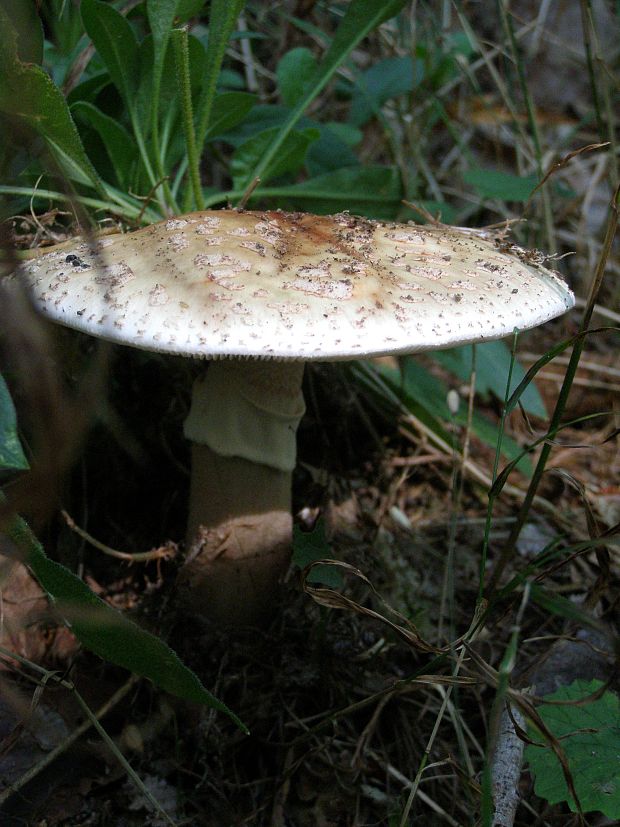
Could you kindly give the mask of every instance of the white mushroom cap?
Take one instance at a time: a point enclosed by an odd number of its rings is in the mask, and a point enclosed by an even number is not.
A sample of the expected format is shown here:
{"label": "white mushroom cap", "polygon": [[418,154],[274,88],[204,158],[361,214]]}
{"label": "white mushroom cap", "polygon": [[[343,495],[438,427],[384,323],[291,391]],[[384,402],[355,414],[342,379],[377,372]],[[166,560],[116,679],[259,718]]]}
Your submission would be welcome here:
{"label": "white mushroom cap", "polygon": [[192,213],[125,234],[100,236],[95,246],[78,237],[24,263],[22,269],[40,311],[61,323],[106,339],[150,350],[206,357],[251,357],[310,360],[328,360],[420,351],[504,337],[514,330],[533,327],[566,311],[575,303],[572,293],[557,274],[539,264],[536,256],[506,243],[450,228],[375,222],[345,214],[323,216],[295,213],[222,210]]}

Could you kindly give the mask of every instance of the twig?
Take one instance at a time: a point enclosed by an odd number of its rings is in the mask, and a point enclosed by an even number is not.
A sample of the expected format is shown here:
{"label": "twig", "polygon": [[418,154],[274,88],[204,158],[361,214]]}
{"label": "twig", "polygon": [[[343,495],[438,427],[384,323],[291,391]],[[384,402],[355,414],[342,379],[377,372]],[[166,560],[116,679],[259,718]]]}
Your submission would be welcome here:
{"label": "twig", "polygon": [[177,545],[170,540],[166,545],[146,552],[129,553],[114,549],[106,545],[94,538],[83,529],[79,527],[71,517],[64,509],[60,511],[69,528],[91,545],[108,555],[113,557],[131,562],[144,562],[159,559],[168,559],[174,557],[178,550]]}
{"label": "twig", "polygon": [[240,210],[244,210],[249,199],[254,191],[260,183],[261,180],[260,177],[255,177],[248,185],[242,195],[235,209]]}

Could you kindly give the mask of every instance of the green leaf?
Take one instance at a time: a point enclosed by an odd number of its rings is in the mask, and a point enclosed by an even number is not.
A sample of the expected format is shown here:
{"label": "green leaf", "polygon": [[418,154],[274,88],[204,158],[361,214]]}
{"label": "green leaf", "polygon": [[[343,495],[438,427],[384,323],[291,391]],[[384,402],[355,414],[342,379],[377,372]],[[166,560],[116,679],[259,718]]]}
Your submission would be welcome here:
{"label": "green leaf", "polygon": [[178,0],[177,17],[179,23],[183,23],[192,18],[197,16],[204,8],[206,0]]}
{"label": "green leaf", "polygon": [[[153,150],[158,177],[165,180],[165,176],[159,130],[160,92],[166,54],[172,26],[178,8],[178,0],[147,0],[146,8],[153,41],[153,53],[152,84],[149,98],[151,106],[150,121]],[[169,193],[167,181],[164,186]]]}
{"label": "green leaf", "polygon": [[[445,422],[453,421],[462,426],[467,423],[467,413],[466,406],[462,405],[456,415],[452,415],[447,403],[448,385],[430,373],[410,356],[402,358],[401,369],[400,391],[403,402],[419,417],[419,408],[425,409],[428,417],[438,418]],[[479,439],[492,448],[496,449],[498,438],[498,429],[496,423],[474,410],[472,421],[472,431]],[[517,459],[522,449],[515,441],[504,435],[501,444],[501,453],[510,460]],[[524,473],[531,474],[531,464],[528,457],[522,457],[517,467]],[[452,437],[448,437],[448,443],[452,444]]]}
{"label": "green leaf", "polygon": [[111,85],[111,81],[107,71],[103,71],[83,81],[73,88],[67,96],[67,103],[70,106],[79,101],[86,101],[94,104],[99,94],[107,85]]}
{"label": "green leaf", "polygon": [[202,91],[198,104],[195,109],[197,126],[196,131],[196,142],[200,156],[211,121],[212,109],[219,75],[226,48],[238,17],[245,4],[245,0],[212,0],[210,7],[209,20],[209,36],[207,46],[207,59]]}
{"label": "green leaf", "polygon": [[463,180],[475,188],[478,193],[484,198],[491,198],[509,201],[524,202],[528,200],[539,181],[536,175],[522,177],[500,171],[487,169],[473,169],[466,171],[463,175]]}
{"label": "green leaf", "polygon": [[377,219],[394,218],[401,205],[402,195],[402,185],[397,167],[347,167],[323,174],[289,186],[279,188],[279,196],[309,212],[323,214],[346,210]]}
{"label": "green leaf", "polygon": [[356,146],[361,143],[363,136],[363,132],[357,128],[349,124],[330,121],[324,125],[333,132],[346,144],[351,147]]}
{"label": "green leaf", "polygon": [[[536,584],[532,584],[530,593],[532,601],[543,608],[546,613],[562,617],[586,627],[592,628],[596,630],[600,630],[600,623],[580,605],[562,595],[543,588]],[[609,545],[620,542],[620,538],[617,537],[608,539]]]}
{"label": "green leaf", "polygon": [[17,54],[17,35],[1,6],[0,8],[0,97],[0,112],[10,117],[19,119],[46,140],[51,147],[58,147],[81,172],[85,180],[103,194],[102,184],[85,151],[63,95],[46,72],[36,65],[19,61]]}
{"label": "green leaf", "polygon": [[[146,145],[136,99],[139,87],[140,75],[140,60],[138,43],[131,26],[124,16],[112,6],[100,0],[82,0],[80,8],[85,29],[106,66],[113,82],[122,97],[129,114],[135,138],[150,184],[154,187],[159,181],[154,172]],[[160,187],[156,193],[163,207],[165,207]]]}
{"label": "green leaf", "polygon": [[82,0],[80,8],[85,29],[107,69],[114,84],[119,91],[128,109],[133,109],[139,76],[138,44],[132,28],[127,19],[112,6],[100,0]]}
{"label": "green leaf", "polygon": [[404,57],[391,57],[379,61],[360,75],[357,79],[348,121],[355,126],[359,127],[366,123],[379,109],[388,100],[410,92],[418,86],[423,78],[424,73],[422,60],[415,60],[410,56]]}
{"label": "green leaf", "polygon": [[152,102],[155,107],[159,99],[159,89],[164,63],[165,55],[173,23],[177,10],[179,0],[146,0],[146,10],[154,45]]}
{"label": "green leaf", "polygon": [[[620,705],[617,695],[607,690],[600,698],[581,705],[560,705],[544,704],[537,708],[540,716],[560,743],[568,761],[570,771],[583,811],[600,811],[609,819],[620,819]],[[550,748],[528,745],[525,751],[525,756],[535,777],[535,793],[553,804],[566,801],[573,812],[577,811],[576,805],[568,789],[560,762]],[[545,696],[545,701],[579,701],[591,695],[601,688],[602,682],[577,680],[568,687],[562,687],[552,694]],[[539,743],[543,737],[531,726],[529,735]]]}
{"label": "green leaf", "polygon": [[165,642],[143,629],[95,595],[84,582],[63,566],[49,559],[23,519],[15,516],[9,524],[9,537],[26,556],[27,564],[41,585],[49,595],[75,635],[85,647],[106,660],[148,679],[166,691],[186,700],[206,705],[225,713],[243,730],[248,731],[229,708],[212,695],[203,685],[195,673],[183,664],[177,655]]}
{"label": "green leaf", "polygon": [[423,393],[419,392],[412,394],[405,384],[400,370],[389,367],[383,364],[377,365],[369,363],[368,368],[377,375],[385,386],[388,392],[392,394],[392,398],[385,394],[379,383],[375,389],[370,386],[377,394],[382,394],[382,401],[389,407],[402,406],[415,416],[444,442],[450,445],[451,437],[441,420],[433,411],[429,411],[427,407],[420,402],[420,397]]}
{"label": "green leaf", "polygon": [[319,138],[310,146],[306,159],[306,167],[310,176],[316,176],[342,168],[353,166],[359,166],[359,162],[354,152],[330,127],[319,125]]}
{"label": "green leaf", "polygon": [[206,134],[206,140],[211,140],[234,128],[238,124],[243,121],[256,102],[256,96],[243,92],[226,92],[216,96],[213,102],[209,127]]}
{"label": "green leaf", "polygon": [[[298,526],[294,526],[292,563],[302,569],[318,560],[333,558],[333,552],[326,538],[324,520],[320,518],[311,532],[302,531]],[[337,589],[342,587],[344,582],[343,576],[340,570],[333,566],[315,566],[307,579],[308,584],[319,583],[331,588]]]}
{"label": "green leaf", "polygon": [[[12,27],[17,34],[16,46],[18,59],[25,63],[42,63],[43,58],[44,40],[43,27],[34,0],[0,0],[0,8],[11,22]],[[2,29],[2,37],[6,30]]]}
{"label": "green leaf", "polygon": [[29,466],[23,451],[17,432],[17,423],[15,409],[4,379],[0,374],[0,472],[6,470],[26,470]]}
{"label": "green leaf", "polygon": [[[262,182],[289,172],[297,172],[303,165],[308,148],[311,142],[319,138],[319,131],[314,129],[307,129],[289,133],[286,141],[280,144],[280,151],[277,158],[273,158],[269,166],[263,169]],[[235,150],[231,159],[230,171],[233,179],[233,186],[237,189],[241,189],[248,177],[248,172],[255,168],[259,159],[264,156],[266,152],[279,132],[278,127],[257,134]]]}
{"label": "green leaf", "polygon": [[[505,342],[500,340],[476,345],[476,392],[486,399],[492,393],[498,400],[505,400],[506,384],[512,358],[510,349]],[[472,344],[435,352],[433,358],[463,381],[469,381],[472,363]],[[521,403],[528,413],[544,419],[547,415],[544,403],[533,381],[526,389],[521,397]],[[514,391],[525,375],[525,371],[519,362],[515,360],[512,369],[511,385],[509,395]]]}
{"label": "green leaf", "polygon": [[285,106],[294,106],[301,98],[309,80],[316,70],[317,60],[311,51],[303,46],[289,50],[279,61],[276,72],[280,97]]}
{"label": "green leaf", "polygon": [[282,146],[306,109],[328,83],[338,68],[351,52],[369,33],[383,22],[397,14],[405,5],[408,0],[351,0],[348,6],[326,54],[317,67],[315,74],[309,81],[306,90],[264,155],[249,173],[242,186],[247,186],[257,177],[264,181],[264,173],[271,165],[280,152]]}
{"label": "green leaf", "polygon": [[90,125],[99,135],[105,147],[117,177],[120,188],[128,189],[132,168],[137,159],[137,155],[130,135],[124,127],[115,119],[108,116],[92,104],[85,101],[79,101],[71,107],[72,113],[77,117],[78,121],[81,119]]}

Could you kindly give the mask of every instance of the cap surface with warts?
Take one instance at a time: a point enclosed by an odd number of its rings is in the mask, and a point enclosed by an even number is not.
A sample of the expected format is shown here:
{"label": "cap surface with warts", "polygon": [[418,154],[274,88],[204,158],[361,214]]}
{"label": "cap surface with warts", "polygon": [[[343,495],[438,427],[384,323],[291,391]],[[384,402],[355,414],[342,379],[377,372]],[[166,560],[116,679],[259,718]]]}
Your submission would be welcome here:
{"label": "cap surface with warts", "polygon": [[57,321],[93,335],[147,349],[212,358],[228,356],[314,360],[343,359],[366,355],[412,352],[501,337],[534,326],[563,313],[573,305],[575,297],[560,278],[531,255],[510,244],[451,228],[375,222],[345,214],[323,216],[295,213],[222,210],[188,214],[129,233],[100,236],[92,243],[78,237],[24,263],[22,269],[40,310]]}

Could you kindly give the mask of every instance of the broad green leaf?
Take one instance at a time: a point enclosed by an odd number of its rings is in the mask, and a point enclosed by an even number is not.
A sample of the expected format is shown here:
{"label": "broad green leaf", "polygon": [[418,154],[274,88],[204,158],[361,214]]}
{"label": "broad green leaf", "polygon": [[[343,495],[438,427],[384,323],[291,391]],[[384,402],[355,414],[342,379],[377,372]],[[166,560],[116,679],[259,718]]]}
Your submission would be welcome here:
{"label": "broad green leaf", "polygon": [[80,8],[85,29],[93,44],[106,67],[114,84],[120,93],[128,109],[133,109],[139,76],[138,44],[132,28],[127,19],[112,6],[100,0],[82,0]]}
{"label": "broad green leaf", "polygon": [[[147,35],[140,44],[139,51],[140,78],[136,98],[136,106],[139,121],[145,134],[148,135],[152,128],[151,92],[153,84],[154,41],[151,35]],[[170,47],[165,53],[163,73],[159,87],[159,108],[164,123],[170,118],[177,119],[180,111],[175,61],[173,51]],[[205,71],[206,63],[206,53],[200,40],[192,36],[188,36],[188,43],[190,70],[190,78],[193,93],[198,89]]]}
{"label": "broad green leaf", "polygon": [[[82,0],[80,8],[85,29],[106,66],[113,82],[122,97],[128,111],[138,149],[151,186],[155,187],[159,179],[154,173],[149,153],[145,144],[144,131],[140,122],[136,99],[139,86],[140,72],[140,64],[138,43],[131,26],[124,16],[112,6],[100,0]],[[161,188],[157,188],[157,196],[164,207]]]}
{"label": "broad green leaf", "polygon": [[330,127],[319,125],[320,136],[310,147],[306,159],[306,166],[309,175],[313,177],[342,168],[352,166],[359,166],[358,158],[349,146],[341,140],[339,136]]}
{"label": "broad green leaf", "polygon": [[352,147],[356,146],[361,143],[363,136],[363,132],[357,128],[349,124],[330,121],[324,125],[335,133],[341,140],[349,146]]}
{"label": "broad green leaf", "polygon": [[146,9],[152,36],[154,55],[152,73],[152,82],[150,96],[151,112],[150,116],[151,128],[151,136],[158,175],[161,178],[165,178],[162,149],[160,143],[159,128],[160,90],[165,58],[172,26],[178,6],[178,0],[147,0]]}
{"label": "broad green leaf", "polygon": [[202,11],[206,4],[206,0],[178,0],[177,17],[179,22],[183,23],[191,18],[196,16]]}
{"label": "broad green leaf", "polygon": [[71,90],[67,96],[67,102],[70,106],[79,101],[86,101],[94,104],[98,95],[107,85],[111,84],[111,80],[107,71],[103,71],[87,79],[80,83]]}
{"label": "broad green leaf", "polygon": [[[476,392],[486,399],[491,393],[499,400],[505,399],[506,384],[512,358],[511,351],[505,342],[500,340],[476,345]],[[464,381],[469,381],[472,364],[472,344],[459,347],[435,352],[433,358],[448,370]],[[547,415],[543,400],[533,381],[526,389],[521,397],[521,402],[525,410],[532,415],[543,418]],[[509,394],[514,391],[525,375],[525,371],[519,362],[515,360],[512,369],[511,385]]]}
{"label": "broad green leaf", "polygon": [[159,99],[159,87],[164,64],[164,59],[177,9],[180,0],[146,0],[146,10],[154,45],[152,101],[155,107]]}
{"label": "broad green leaf", "polygon": [[[308,148],[311,142],[319,137],[319,131],[312,128],[289,133],[285,142],[280,145],[280,151],[277,158],[273,158],[271,164],[263,170],[263,182],[288,172],[297,172],[303,165]],[[247,179],[249,171],[255,168],[258,160],[263,156],[270,146],[278,132],[276,128],[260,133],[241,145],[232,155],[230,169],[234,187],[240,189]]]}
{"label": "broad green leaf", "polygon": [[308,82],[316,70],[317,60],[311,51],[304,47],[297,47],[284,54],[277,66],[276,73],[281,100],[287,106],[294,106],[301,98]]}
{"label": "broad green leaf", "polygon": [[59,147],[81,173],[85,181],[102,193],[102,184],[85,151],[63,95],[45,71],[35,64],[20,62],[17,57],[16,33],[2,8],[0,8],[0,86],[0,112],[11,118],[19,119],[42,137],[53,147]]}
{"label": "broad green leaf", "polygon": [[[17,35],[16,47],[18,59],[25,63],[41,63],[43,59],[44,36],[43,27],[34,0],[0,0],[0,8],[5,14]],[[2,37],[6,31],[2,28]]]}
{"label": "broad green leaf", "polygon": [[364,72],[356,80],[356,84],[349,115],[349,122],[353,125],[359,127],[366,123],[379,109],[388,100],[410,92],[417,87],[423,78],[424,71],[422,60],[414,60],[409,56],[403,57],[390,57],[379,61]]}
{"label": "broad green leaf", "polygon": [[420,398],[423,394],[422,389],[413,394],[404,384],[401,371],[382,364],[371,366],[371,370],[378,375],[382,383],[384,383],[388,391],[393,396],[382,399],[388,407],[401,406],[412,413],[416,417],[442,440],[449,445],[452,438],[439,417],[431,410],[420,402]]}
{"label": "broad green leaf", "polygon": [[206,140],[210,140],[232,129],[243,120],[256,102],[256,96],[243,92],[226,92],[216,96],[213,102],[209,127],[206,134]]}
{"label": "broad green leaf", "polygon": [[360,42],[379,25],[397,14],[405,5],[408,0],[352,0],[348,5],[330,46],[317,68],[304,93],[264,155],[250,172],[243,183],[246,187],[256,178],[264,179],[264,173],[271,165],[280,152],[282,146],[306,109],[332,78],[337,69]]}
{"label": "broad green leaf", "polygon": [[526,202],[539,182],[537,176],[533,175],[523,177],[491,169],[470,169],[463,174],[463,180],[472,186],[482,197],[498,199],[506,201]]}
{"label": "broad green leaf", "polygon": [[[620,820],[620,705],[617,695],[606,690],[599,699],[578,705],[579,701],[593,694],[604,685],[598,680],[589,681],[577,680],[568,687],[562,687],[552,694],[545,696],[545,701],[574,701],[573,705],[564,703],[557,705],[546,703],[538,707],[538,712],[546,725],[559,742],[567,758],[572,778],[583,812],[600,811],[609,819]],[[568,789],[560,762],[550,748],[528,745],[525,751],[525,757],[535,778],[535,793],[553,804],[565,801],[573,812],[577,811],[576,804]],[[530,726],[530,737],[540,743],[544,737]]]}
{"label": "broad green leaf", "polygon": [[110,117],[92,104],[81,100],[72,106],[71,110],[78,120],[81,118],[91,126],[99,135],[105,147],[116,174],[119,186],[128,189],[132,167],[138,158],[130,135],[118,120]]}
{"label": "broad green leaf", "polygon": [[[333,552],[326,539],[324,521],[320,519],[311,532],[302,531],[298,526],[294,526],[292,563],[302,569],[318,560],[333,558]],[[306,581],[310,583],[320,583],[328,587],[337,589],[342,587],[344,580],[341,572],[336,566],[315,566]]]}
{"label": "broad green leaf", "polygon": [[108,661],[150,680],[162,689],[186,700],[206,705],[225,713],[242,729],[247,732],[246,728],[232,712],[206,689],[194,672],[184,665],[176,654],[165,642],[143,629],[95,595],[85,583],[65,567],[49,559],[24,521],[15,516],[9,524],[8,535],[26,556],[27,564],[41,585],[49,595],[75,635],[86,648]]}
{"label": "broad green leaf", "polygon": [[402,197],[402,187],[399,171],[394,167],[364,167],[356,166],[335,170],[280,189],[280,196],[296,208],[301,208],[305,211],[326,214],[344,210],[378,219],[392,219],[400,208]]}
{"label": "broad green leaf", "polygon": [[0,374],[0,472],[7,470],[26,470],[29,466],[23,451],[17,432],[17,423],[15,409],[4,379]]}
{"label": "broad green leaf", "polygon": [[[454,421],[463,427],[467,421],[467,410],[464,404],[454,416],[450,411],[447,403],[448,385],[430,373],[411,357],[404,357],[401,362],[401,391],[404,404],[410,406],[414,400],[417,408],[424,408],[427,413],[445,422]],[[498,435],[497,425],[491,420],[474,410],[472,421],[472,430],[480,440],[493,449],[497,447]],[[504,434],[501,445],[501,453],[511,461],[519,456],[521,450],[519,445]],[[531,474],[531,464],[528,457],[522,457],[517,466],[524,474]],[[417,416],[416,410],[411,409]]]}
{"label": "broad green leaf", "polygon": [[[222,139],[236,147],[240,146],[250,138],[265,130],[277,127],[281,128],[290,116],[290,108],[275,104],[267,105],[259,103],[253,107],[245,119],[223,135]],[[299,120],[298,127],[303,128],[313,126],[318,129],[320,125],[308,118],[303,117]]]}

